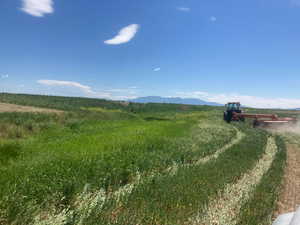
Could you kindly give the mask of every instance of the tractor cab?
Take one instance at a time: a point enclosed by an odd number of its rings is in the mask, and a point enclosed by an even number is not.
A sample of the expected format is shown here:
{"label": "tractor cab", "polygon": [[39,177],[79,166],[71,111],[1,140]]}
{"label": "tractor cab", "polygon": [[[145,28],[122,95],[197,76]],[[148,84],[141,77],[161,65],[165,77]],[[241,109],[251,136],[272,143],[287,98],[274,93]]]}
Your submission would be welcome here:
{"label": "tractor cab", "polygon": [[229,124],[231,121],[235,121],[240,119],[236,117],[234,117],[234,113],[242,113],[241,106],[240,102],[230,102],[225,105],[226,109],[224,112],[224,120],[228,122]]}
{"label": "tractor cab", "polygon": [[225,105],[226,109],[226,111],[234,110],[235,111],[240,111],[240,103],[238,102],[231,102]]}

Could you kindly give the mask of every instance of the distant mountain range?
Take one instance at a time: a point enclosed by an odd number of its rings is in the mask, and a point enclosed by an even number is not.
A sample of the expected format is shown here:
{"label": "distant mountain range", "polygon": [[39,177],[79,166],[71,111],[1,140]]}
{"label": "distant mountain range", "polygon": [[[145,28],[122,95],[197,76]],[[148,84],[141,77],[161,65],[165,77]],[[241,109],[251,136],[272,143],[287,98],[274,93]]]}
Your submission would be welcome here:
{"label": "distant mountain range", "polygon": [[200,105],[219,106],[223,106],[223,105],[218,103],[212,102],[208,102],[200,99],[190,98],[171,97],[150,96],[149,96],[145,97],[141,97],[134,99],[130,100],[131,102],[140,103],[164,103],[179,104],[196,105]]}

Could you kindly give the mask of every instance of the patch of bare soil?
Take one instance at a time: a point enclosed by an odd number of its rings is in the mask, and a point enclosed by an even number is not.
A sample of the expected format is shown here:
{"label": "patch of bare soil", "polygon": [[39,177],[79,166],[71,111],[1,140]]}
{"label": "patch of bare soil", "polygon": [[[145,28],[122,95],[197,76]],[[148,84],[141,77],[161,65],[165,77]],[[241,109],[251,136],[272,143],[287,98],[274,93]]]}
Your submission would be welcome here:
{"label": "patch of bare soil", "polygon": [[300,205],[300,148],[295,145],[288,144],[287,149],[287,165],[285,169],[285,171],[283,187],[281,194],[278,201],[277,212],[276,210],[275,216],[286,213],[290,212],[294,212]]}
{"label": "patch of bare soil", "polygon": [[0,103],[0,113],[5,112],[27,112],[44,113],[62,113],[63,111],[52,109],[41,108],[28,106],[24,106],[12,104],[4,103]]}

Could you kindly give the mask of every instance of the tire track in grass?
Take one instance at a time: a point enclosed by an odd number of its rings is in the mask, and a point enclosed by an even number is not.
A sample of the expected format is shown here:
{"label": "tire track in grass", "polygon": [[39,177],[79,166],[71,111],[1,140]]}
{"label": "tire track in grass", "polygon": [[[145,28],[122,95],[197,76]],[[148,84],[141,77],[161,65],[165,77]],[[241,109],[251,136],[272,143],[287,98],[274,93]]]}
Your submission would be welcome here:
{"label": "tire track in grass", "polygon": [[243,204],[249,199],[252,192],[260,181],[265,173],[269,170],[275,157],[277,151],[277,147],[274,138],[270,137],[268,140],[265,153],[252,170],[245,174],[243,176],[237,183],[227,185],[222,193],[217,199],[211,201],[207,207],[204,214],[202,213],[195,216],[196,217],[189,218],[186,224],[191,225],[233,225],[237,224],[238,220],[238,216],[241,208]]}
{"label": "tire track in grass", "polygon": [[[229,143],[225,145],[219,149],[213,154],[197,160],[195,162],[182,164],[175,163],[164,171],[162,172],[154,172],[147,176],[143,176],[137,172],[137,174],[133,182],[130,183],[121,187],[115,191],[110,193],[107,193],[102,189],[93,193],[87,192],[85,191],[79,195],[77,197],[75,201],[75,208],[71,209],[69,208],[65,209],[58,213],[53,209],[52,211],[39,213],[34,219],[34,225],[61,225],[68,224],[68,221],[73,221],[73,224],[82,224],[82,221],[87,218],[96,207],[100,211],[106,202],[111,201],[120,202],[120,199],[128,197],[133,191],[136,188],[142,183],[146,182],[152,179],[157,176],[166,175],[174,176],[177,172],[180,167],[190,167],[192,166],[206,163],[213,159],[217,159],[219,156],[221,154],[234,145],[240,142],[245,135],[245,134],[238,130],[237,128],[233,127],[236,131],[236,137]],[[46,212],[47,216],[44,216]]]}

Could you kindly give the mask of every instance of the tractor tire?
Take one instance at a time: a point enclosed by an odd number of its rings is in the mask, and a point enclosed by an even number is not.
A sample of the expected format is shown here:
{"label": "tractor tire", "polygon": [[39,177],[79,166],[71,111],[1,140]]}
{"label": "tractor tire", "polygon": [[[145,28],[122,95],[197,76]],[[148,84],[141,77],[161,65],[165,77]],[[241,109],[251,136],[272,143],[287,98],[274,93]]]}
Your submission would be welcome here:
{"label": "tractor tire", "polygon": [[233,112],[232,111],[228,111],[227,113],[226,111],[226,119],[227,123],[231,123],[233,116]]}
{"label": "tractor tire", "polygon": [[223,114],[223,120],[226,121],[227,121],[227,113],[225,111]]}
{"label": "tractor tire", "polygon": [[256,128],[260,126],[260,122],[256,120],[253,120],[253,128]]}

